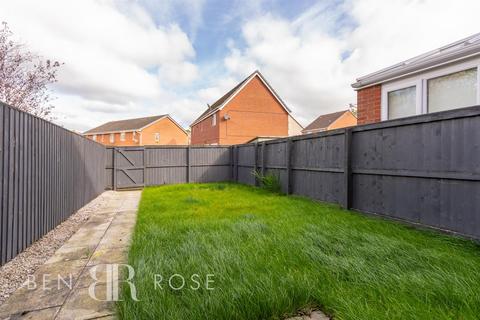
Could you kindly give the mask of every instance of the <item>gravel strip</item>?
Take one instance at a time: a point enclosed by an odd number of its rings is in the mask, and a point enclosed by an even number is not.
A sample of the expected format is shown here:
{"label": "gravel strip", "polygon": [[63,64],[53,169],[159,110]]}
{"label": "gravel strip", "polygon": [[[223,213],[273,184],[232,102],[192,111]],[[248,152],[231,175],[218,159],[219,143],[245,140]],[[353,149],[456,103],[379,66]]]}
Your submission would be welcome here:
{"label": "gravel strip", "polygon": [[20,254],[0,268],[0,305],[26,280],[28,275],[32,274],[52,256],[58,248],[62,246],[81,226],[106,200],[105,192],[83,207],[54,229],[37,241],[32,244]]}

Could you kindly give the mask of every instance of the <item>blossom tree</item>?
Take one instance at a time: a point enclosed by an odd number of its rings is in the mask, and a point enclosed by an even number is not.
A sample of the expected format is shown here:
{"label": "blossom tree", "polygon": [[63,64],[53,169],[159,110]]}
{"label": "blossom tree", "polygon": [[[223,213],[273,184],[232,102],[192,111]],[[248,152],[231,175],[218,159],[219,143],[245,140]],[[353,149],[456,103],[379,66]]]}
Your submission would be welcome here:
{"label": "blossom tree", "polygon": [[29,51],[24,44],[18,43],[11,39],[13,35],[6,22],[3,22],[0,27],[0,101],[24,111],[48,120],[53,120],[52,109],[54,108],[50,103],[53,98],[49,89],[49,85],[57,81],[56,74],[61,65],[58,61],[44,60],[40,56]]}

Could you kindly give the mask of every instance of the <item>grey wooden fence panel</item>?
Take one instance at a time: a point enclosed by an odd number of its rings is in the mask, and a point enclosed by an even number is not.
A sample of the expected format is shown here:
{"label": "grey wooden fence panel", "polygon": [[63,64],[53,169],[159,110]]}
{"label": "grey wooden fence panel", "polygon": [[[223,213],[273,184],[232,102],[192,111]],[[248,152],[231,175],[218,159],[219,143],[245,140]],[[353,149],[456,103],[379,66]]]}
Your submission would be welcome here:
{"label": "grey wooden fence panel", "polygon": [[[480,106],[466,108],[355,127],[348,130],[350,139],[346,139],[344,129],[291,138],[292,142],[288,150],[285,138],[260,144],[256,148],[253,144],[236,146],[239,156],[237,181],[253,185],[250,173],[253,169],[252,160],[257,154],[257,165],[262,172],[278,174],[285,192],[288,180],[291,192],[324,201],[338,203],[349,208],[383,215],[450,231],[480,239]],[[290,157],[290,179],[286,174],[287,157]]]}
{"label": "grey wooden fence panel", "polygon": [[237,158],[238,162],[236,167],[237,172],[238,182],[251,185],[255,185],[255,178],[253,174],[255,163],[255,144],[250,144],[248,145],[242,145],[238,146],[237,150],[238,154]]}
{"label": "grey wooden fence panel", "polygon": [[471,115],[471,111],[480,111],[477,107],[460,110],[456,118],[441,118],[452,113],[441,113],[425,122],[406,120],[397,125],[372,127],[354,132],[352,145],[353,197],[352,207],[359,210],[381,214],[480,238],[480,154],[480,114]]}
{"label": "grey wooden fence panel", "polygon": [[190,146],[190,174],[191,172],[190,182],[212,182],[227,181],[231,179],[230,156],[230,148],[222,146],[216,147],[206,147]]}
{"label": "grey wooden fence panel", "polygon": [[266,148],[265,152],[266,160],[266,166],[271,168],[286,169],[286,142],[287,141],[283,140],[278,142],[274,141],[270,141],[266,143]]}
{"label": "grey wooden fence panel", "polygon": [[145,170],[146,175],[146,179],[145,184],[148,186],[168,184],[185,183],[187,182],[187,178],[186,167],[166,167],[162,168],[158,167],[156,168],[146,168]]}
{"label": "grey wooden fence panel", "polygon": [[171,148],[163,147],[155,148],[151,147],[151,148],[146,149],[147,153],[146,174],[146,185],[156,185],[180,183],[187,183],[187,155],[188,151],[187,148]]}
{"label": "grey wooden fence panel", "polygon": [[[231,180],[231,152],[230,147],[220,146],[148,146],[143,148],[133,147],[111,148],[113,147],[106,148],[105,177],[106,182],[105,187],[109,189],[123,186],[119,185],[122,181],[114,181],[115,171],[119,171],[124,166],[128,166],[128,161],[122,157],[115,157],[114,153],[123,150],[137,166],[141,161],[132,155],[132,150],[144,150],[145,158],[145,162],[141,169],[129,171],[134,179],[138,179],[137,175],[144,174],[145,178],[144,182],[145,186],[192,182],[208,182],[227,181]],[[116,179],[121,179],[122,175],[117,172]]]}
{"label": "grey wooden fence panel", "polygon": [[337,203],[341,203],[343,192],[343,180],[344,136],[343,130],[310,136],[300,139],[293,140],[291,159],[292,165],[292,193],[300,195],[304,195],[318,200]]}
{"label": "grey wooden fence panel", "polygon": [[0,265],[4,264],[63,221],[70,215],[102,192],[105,186],[103,166],[97,164],[105,162],[105,148],[101,145],[39,118],[0,103],[0,199]]}
{"label": "grey wooden fence panel", "polygon": [[191,167],[191,182],[199,182],[204,183],[209,182],[213,182],[230,181],[230,171],[229,166],[202,166],[198,167]]}

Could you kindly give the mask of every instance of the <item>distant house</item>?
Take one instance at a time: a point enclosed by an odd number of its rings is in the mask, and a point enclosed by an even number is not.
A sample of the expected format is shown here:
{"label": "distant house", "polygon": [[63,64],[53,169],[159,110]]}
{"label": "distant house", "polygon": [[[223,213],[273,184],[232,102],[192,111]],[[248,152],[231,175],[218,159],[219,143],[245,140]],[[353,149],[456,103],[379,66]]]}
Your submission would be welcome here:
{"label": "distant house", "polygon": [[336,112],[319,116],[315,120],[302,130],[302,134],[309,134],[329,130],[347,127],[353,126],[357,125],[357,119],[355,115],[349,110],[343,110],[345,111]]}
{"label": "distant house", "polygon": [[172,118],[168,115],[160,115],[147,117],[108,122],[90,130],[86,131],[83,135],[100,143],[110,146],[134,146],[157,145],[188,145],[188,136],[186,131]]}
{"label": "distant house", "polygon": [[450,44],[357,79],[352,86],[357,92],[358,124],[364,124],[458,108],[480,104],[480,79],[479,75],[480,55],[480,33]]}
{"label": "distant house", "polygon": [[191,144],[220,144],[225,145],[245,143],[259,136],[281,137],[301,134],[302,126],[291,116],[291,111],[268,83],[260,72],[255,71],[205,110],[191,125]]}

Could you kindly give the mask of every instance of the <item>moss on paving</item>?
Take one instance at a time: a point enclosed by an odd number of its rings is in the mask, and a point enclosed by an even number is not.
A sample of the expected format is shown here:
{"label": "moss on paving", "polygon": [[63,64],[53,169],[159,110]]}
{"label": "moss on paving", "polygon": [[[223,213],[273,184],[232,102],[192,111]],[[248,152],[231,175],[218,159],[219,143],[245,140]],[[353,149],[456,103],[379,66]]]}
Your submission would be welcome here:
{"label": "moss on paving", "polygon": [[[337,319],[477,319],[480,314],[480,249],[475,243],[430,231],[417,230],[402,224],[342,210],[338,206],[315,202],[305,198],[273,194],[257,188],[235,184],[226,183],[177,185],[147,188],[143,192],[138,219],[129,256],[129,262],[136,270],[135,281],[139,302],[129,299],[129,286],[123,286],[122,295],[124,301],[118,303],[119,316],[126,319],[281,319],[307,307],[320,307],[323,311]],[[180,274],[187,280],[186,287],[193,284],[188,278],[193,274],[199,274],[204,279],[207,274],[214,274],[213,290],[206,290],[204,284],[200,290],[172,290],[165,281],[173,274]],[[164,279],[162,288],[155,288],[153,279],[155,274],[160,274]]]}

